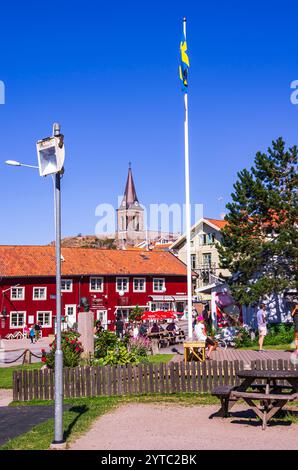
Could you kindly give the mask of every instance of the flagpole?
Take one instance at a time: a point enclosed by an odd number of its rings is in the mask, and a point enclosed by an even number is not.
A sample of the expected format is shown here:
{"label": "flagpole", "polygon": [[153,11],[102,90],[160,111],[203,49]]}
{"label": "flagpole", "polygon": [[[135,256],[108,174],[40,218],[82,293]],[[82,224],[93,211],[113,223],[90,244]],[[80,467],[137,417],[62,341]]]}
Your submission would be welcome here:
{"label": "flagpole", "polygon": [[[188,95],[186,91],[184,94],[184,105],[185,109],[184,126],[185,160],[185,191],[186,213],[186,236],[187,280],[187,295],[188,325],[188,336],[191,340],[193,335],[192,332],[192,280],[191,257],[190,249],[191,227],[191,222],[190,199],[190,187],[189,164],[189,148],[188,125]],[[186,41],[186,19],[184,16],[183,21],[183,30]]]}

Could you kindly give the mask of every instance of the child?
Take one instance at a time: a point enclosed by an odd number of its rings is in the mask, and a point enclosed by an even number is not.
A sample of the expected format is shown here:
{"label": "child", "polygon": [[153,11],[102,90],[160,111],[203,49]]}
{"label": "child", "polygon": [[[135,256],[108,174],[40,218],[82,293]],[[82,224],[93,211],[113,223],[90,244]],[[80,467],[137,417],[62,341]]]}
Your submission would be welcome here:
{"label": "child", "polygon": [[31,326],[29,334],[30,340],[31,340],[31,344],[35,343],[34,342],[35,336],[35,331],[34,326]]}
{"label": "child", "polygon": [[205,341],[205,344],[208,349],[206,357],[209,360],[212,352],[215,348],[215,343],[212,339],[207,336],[206,328],[204,323],[204,319],[202,316],[198,316],[200,317],[197,317],[197,322],[194,329],[196,337],[197,337],[198,341]]}

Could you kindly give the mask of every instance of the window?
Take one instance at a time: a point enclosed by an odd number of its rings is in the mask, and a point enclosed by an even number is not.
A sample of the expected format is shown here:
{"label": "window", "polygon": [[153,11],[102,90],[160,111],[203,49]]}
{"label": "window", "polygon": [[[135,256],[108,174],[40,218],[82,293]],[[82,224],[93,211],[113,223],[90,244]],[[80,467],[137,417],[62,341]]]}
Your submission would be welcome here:
{"label": "window", "polygon": [[25,296],[25,288],[23,287],[14,287],[12,288],[11,289],[11,300],[24,300]]}
{"label": "window", "polygon": [[21,328],[25,325],[26,319],[26,312],[11,312],[10,315],[10,328]]}
{"label": "window", "polygon": [[73,290],[73,281],[70,279],[62,279],[61,282],[61,288],[62,292],[72,292]]}
{"label": "window", "polygon": [[124,292],[128,292],[129,290],[129,279],[126,277],[120,277],[116,278],[116,291],[118,292],[122,291]]}
{"label": "window", "polygon": [[203,264],[206,265],[210,266],[211,264],[211,253],[204,253],[203,256]]}
{"label": "window", "polygon": [[145,278],[134,278],[133,281],[133,291],[136,292],[145,292],[146,290],[146,282]]}
{"label": "window", "polygon": [[191,267],[192,269],[196,269],[196,256],[195,254],[191,254]]}
{"label": "window", "polygon": [[48,328],[52,327],[52,312],[50,311],[38,311],[37,314],[37,321],[40,322],[42,327]]}
{"label": "window", "polygon": [[213,244],[215,241],[215,234],[213,233],[205,233],[207,234],[203,234],[203,243],[204,245],[208,244],[206,245]]}
{"label": "window", "polygon": [[165,290],[165,279],[163,278],[153,278],[153,291],[156,292],[164,292]]}
{"label": "window", "polygon": [[103,292],[103,278],[101,277],[91,277],[90,280],[90,291],[93,292]]}
{"label": "window", "polygon": [[47,288],[45,287],[34,287],[33,290],[33,300],[46,300],[47,296]]}

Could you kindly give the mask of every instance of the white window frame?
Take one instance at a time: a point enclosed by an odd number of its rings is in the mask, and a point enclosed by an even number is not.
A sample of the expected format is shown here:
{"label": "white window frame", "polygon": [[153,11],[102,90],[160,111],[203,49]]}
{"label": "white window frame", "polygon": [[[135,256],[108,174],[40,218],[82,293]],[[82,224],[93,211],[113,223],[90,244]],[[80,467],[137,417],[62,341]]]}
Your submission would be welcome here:
{"label": "white window frame", "polygon": [[[129,277],[124,277],[120,276],[122,277],[116,277],[116,292],[122,292],[120,291],[127,293],[125,292],[129,292]],[[121,280],[119,279],[124,280],[124,278],[127,282],[127,288],[125,289],[122,288],[118,289],[118,280]]]}
{"label": "white window frame", "polygon": [[[64,279],[64,277],[61,281],[61,292],[69,293],[73,292],[73,279],[67,279],[69,278],[65,279],[67,278]],[[62,287],[62,283],[65,282],[70,282],[71,284],[71,289],[63,289]]]}
{"label": "white window frame", "polygon": [[[104,279],[103,277],[95,276],[91,276],[89,282],[89,291],[92,292],[103,292],[104,290]],[[92,289],[92,280],[101,280],[101,285],[100,289]]]}
{"label": "white window frame", "polygon": [[[153,278],[153,292],[164,292],[165,290],[165,278]],[[162,281],[162,288],[160,289],[156,289],[155,286],[155,281]]]}
{"label": "white window frame", "polygon": [[[26,323],[26,311],[11,311],[9,315],[10,315],[9,320],[10,325],[10,329],[18,329],[23,328]],[[23,319],[23,323],[22,325],[16,326],[12,325],[12,314],[22,314],[24,315]]]}
{"label": "white window frame", "polygon": [[[14,301],[25,300],[25,287],[18,286],[16,287],[12,287],[10,290],[10,300]],[[21,290],[22,290],[22,297],[20,298],[16,298],[12,296],[12,293],[14,289]]]}
{"label": "white window frame", "polygon": [[[33,300],[38,300],[42,301],[43,300],[47,300],[47,287],[39,286],[34,286],[33,289]],[[36,297],[35,296],[35,289],[44,289],[45,293],[45,297],[44,298]]]}
{"label": "white window frame", "polygon": [[[36,312],[36,316],[37,322],[40,322],[42,327],[45,328],[52,328],[52,311],[42,310]],[[39,320],[38,315],[41,314],[50,314],[50,324],[48,325],[46,325],[42,322],[44,321]]]}
{"label": "white window frame", "polygon": [[[133,292],[139,293],[146,292],[146,278],[144,277],[134,277],[133,280]],[[144,281],[143,288],[141,289],[136,289],[135,286],[135,281],[140,281],[140,280]]]}

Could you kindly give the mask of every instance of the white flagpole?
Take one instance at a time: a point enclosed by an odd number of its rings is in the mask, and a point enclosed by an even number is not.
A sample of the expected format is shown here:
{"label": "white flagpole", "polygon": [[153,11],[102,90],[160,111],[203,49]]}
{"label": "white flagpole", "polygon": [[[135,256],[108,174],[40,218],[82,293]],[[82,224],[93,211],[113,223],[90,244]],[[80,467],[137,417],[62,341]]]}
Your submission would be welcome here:
{"label": "white flagpole", "polygon": [[[190,197],[190,188],[189,165],[189,149],[188,126],[188,96],[186,92],[184,94],[184,104],[185,108],[184,129],[185,151],[185,179],[186,211],[186,243],[187,265],[187,289],[188,329],[188,336],[191,340],[193,335],[192,332],[192,278],[191,259],[190,246],[191,224]],[[183,18],[183,30],[186,41],[186,18]]]}

